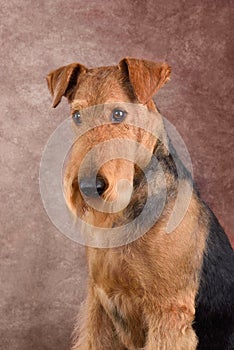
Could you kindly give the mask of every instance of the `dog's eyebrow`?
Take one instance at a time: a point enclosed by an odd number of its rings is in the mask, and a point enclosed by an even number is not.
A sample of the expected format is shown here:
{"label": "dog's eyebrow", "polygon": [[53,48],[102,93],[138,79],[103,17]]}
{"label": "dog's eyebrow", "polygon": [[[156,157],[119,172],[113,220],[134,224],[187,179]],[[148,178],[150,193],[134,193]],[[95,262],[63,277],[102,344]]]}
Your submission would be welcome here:
{"label": "dog's eyebrow", "polygon": [[72,101],[71,105],[73,110],[77,109],[86,108],[87,106],[87,101],[82,99],[83,100],[79,99],[75,99],[77,100]]}

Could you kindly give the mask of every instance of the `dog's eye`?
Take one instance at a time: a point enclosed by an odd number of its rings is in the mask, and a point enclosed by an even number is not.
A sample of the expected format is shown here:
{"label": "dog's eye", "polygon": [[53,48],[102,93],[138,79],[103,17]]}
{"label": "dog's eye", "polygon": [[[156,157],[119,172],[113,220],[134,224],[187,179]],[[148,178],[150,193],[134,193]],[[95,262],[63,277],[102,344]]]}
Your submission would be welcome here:
{"label": "dog's eye", "polygon": [[119,109],[114,109],[112,112],[111,119],[113,122],[118,123],[122,121],[123,121],[127,114],[127,112]]}
{"label": "dog's eye", "polygon": [[79,111],[77,111],[72,115],[73,120],[75,123],[75,124],[79,125],[77,124],[81,124],[81,115]]}

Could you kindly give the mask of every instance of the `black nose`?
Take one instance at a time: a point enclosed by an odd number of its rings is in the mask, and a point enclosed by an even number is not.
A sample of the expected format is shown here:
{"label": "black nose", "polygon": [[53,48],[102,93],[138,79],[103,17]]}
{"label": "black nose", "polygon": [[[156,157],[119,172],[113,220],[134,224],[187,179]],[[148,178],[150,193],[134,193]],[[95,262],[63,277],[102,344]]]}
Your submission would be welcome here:
{"label": "black nose", "polygon": [[103,194],[106,189],[106,184],[103,178],[98,176],[96,179],[96,184],[95,181],[92,179],[86,178],[82,179],[79,183],[80,189],[86,196],[91,197],[98,197],[98,196]]}

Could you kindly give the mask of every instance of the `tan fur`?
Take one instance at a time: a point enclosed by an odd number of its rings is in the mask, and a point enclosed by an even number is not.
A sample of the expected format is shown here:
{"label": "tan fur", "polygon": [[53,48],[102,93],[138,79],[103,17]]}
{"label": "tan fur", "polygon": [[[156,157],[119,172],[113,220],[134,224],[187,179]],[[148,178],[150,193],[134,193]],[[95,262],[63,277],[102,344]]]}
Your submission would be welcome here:
{"label": "tan fur", "polygon": [[[81,315],[74,336],[73,350],[196,350],[197,340],[192,325],[195,313],[195,298],[198,288],[202,256],[205,246],[207,221],[205,210],[194,192],[186,214],[172,234],[166,234],[166,228],[175,203],[175,195],[170,197],[158,221],[143,237],[125,246],[110,249],[86,248],[89,271],[88,296],[82,308]],[[67,97],[71,105],[71,112],[93,106],[110,102],[128,102],[142,104],[159,116],[152,100],[153,95],[169,78],[170,68],[166,63],[161,64],[140,60],[126,58],[121,61],[119,66],[95,68],[90,70],[79,64],[63,67],[48,76],[48,86],[54,98],[54,106],[61,100],[62,94]],[[117,137],[136,140],[145,146],[152,154],[157,141],[152,135],[135,127],[127,127],[122,124],[116,125],[102,126],[90,131],[75,142],[65,171],[64,186],[67,203],[74,215],[79,215],[97,226],[111,227],[118,214],[101,213],[89,208],[81,196],[76,178],[79,167],[85,154],[98,143]],[[124,177],[132,184],[134,175],[134,164],[127,160],[115,159],[104,164],[100,171],[107,179],[110,187],[109,194],[105,194],[107,200],[113,200],[115,193],[115,182]],[[167,187],[174,186],[172,175],[166,174]],[[101,119],[101,113],[95,116]],[[70,81],[72,74],[74,83]]]}

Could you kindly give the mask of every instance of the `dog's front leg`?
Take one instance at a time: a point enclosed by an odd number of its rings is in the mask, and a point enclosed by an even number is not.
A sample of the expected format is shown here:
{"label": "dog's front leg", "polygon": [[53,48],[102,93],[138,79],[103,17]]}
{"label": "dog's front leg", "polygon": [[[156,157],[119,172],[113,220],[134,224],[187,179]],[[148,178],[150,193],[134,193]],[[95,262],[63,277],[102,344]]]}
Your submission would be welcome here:
{"label": "dog's front leg", "polygon": [[92,289],[90,289],[88,297],[81,309],[79,316],[78,324],[74,332],[75,339],[74,340],[74,344],[71,350],[126,350],[126,348],[121,344],[112,322],[111,320],[104,310],[99,300],[95,295]]}
{"label": "dog's front leg", "polygon": [[197,338],[195,333],[192,327],[192,322],[190,321],[186,322],[186,315],[180,315],[176,318],[174,314],[168,314],[163,317],[156,318],[154,315],[149,321],[149,327],[147,339],[146,344],[144,350],[195,350],[197,346]]}

